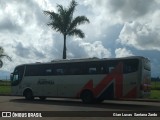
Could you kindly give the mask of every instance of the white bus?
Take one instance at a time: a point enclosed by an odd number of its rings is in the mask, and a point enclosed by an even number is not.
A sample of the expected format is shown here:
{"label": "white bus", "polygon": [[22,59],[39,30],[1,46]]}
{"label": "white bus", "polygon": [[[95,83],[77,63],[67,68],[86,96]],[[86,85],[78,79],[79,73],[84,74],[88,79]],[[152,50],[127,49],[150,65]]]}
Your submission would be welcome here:
{"label": "white bus", "polygon": [[25,64],[17,66],[14,71],[11,75],[11,79],[12,95],[21,96],[25,96],[26,99],[31,100],[35,98],[33,97],[38,97],[43,100],[48,97],[81,98],[84,103],[90,103],[95,101],[100,102],[106,99],[110,99],[133,98],[142,98],[150,94],[151,82],[151,72],[150,61],[146,58],[139,56],[131,56],[133,57],[115,58],[105,58],[101,59],[95,58],[82,59],[60,60],[56,60],[51,62],[45,63],[39,63]]}

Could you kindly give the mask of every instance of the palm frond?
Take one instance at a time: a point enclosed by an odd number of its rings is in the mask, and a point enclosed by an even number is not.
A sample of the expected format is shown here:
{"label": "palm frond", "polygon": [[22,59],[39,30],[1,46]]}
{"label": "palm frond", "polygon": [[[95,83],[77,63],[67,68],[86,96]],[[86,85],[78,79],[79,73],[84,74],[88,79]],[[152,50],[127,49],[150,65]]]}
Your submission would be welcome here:
{"label": "palm frond", "polygon": [[47,24],[49,26],[53,29],[57,31],[58,32],[63,33],[63,26],[59,23],[53,22],[51,22]]}
{"label": "palm frond", "polygon": [[44,15],[45,14],[49,16],[51,21],[48,23],[46,24],[49,26],[53,29],[54,29],[59,32],[62,33],[64,32],[63,27],[63,23],[62,19],[64,18],[61,18],[61,15],[54,12],[46,11],[44,11]]}
{"label": "palm frond", "polygon": [[73,36],[73,35],[77,36],[81,38],[84,38],[85,36],[85,34],[81,31],[83,30],[78,29],[74,29],[68,33],[69,36]]}
{"label": "palm frond", "polygon": [[57,4],[58,12],[59,14],[63,14],[64,13],[64,9],[62,5]]}
{"label": "palm frond", "polygon": [[9,55],[1,54],[0,56],[0,60],[1,59],[5,57],[10,61],[12,61],[11,57],[7,56]]}
{"label": "palm frond", "polygon": [[90,22],[88,18],[84,16],[79,16],[75,18],[70,25],[69,29],[66,31],[70,32],[71,30],[76,28],[77,26],[78,25],[86,23],[89,23]]}
{"label": "palm frond", "polygon": [[1,58],[2,60],[5,56],[9,61],[13,61],[12,60],[9,56],[4,53],[4,51],[3,47],[0,46],[0,59],[2,62]]}
{"label": "palm frond", "polygon": [[56,21],[60,20],[59,14],[55,13],[56,12],[44,11],[44,14],[49,16],[50,20],[52,21]]}
{"label": "palm frond", "polygon": [[75,11],[75,7],[78,5],[76,1],[74,0],[72,0],[67,10],[67,14],[73,16],[73,12]]}

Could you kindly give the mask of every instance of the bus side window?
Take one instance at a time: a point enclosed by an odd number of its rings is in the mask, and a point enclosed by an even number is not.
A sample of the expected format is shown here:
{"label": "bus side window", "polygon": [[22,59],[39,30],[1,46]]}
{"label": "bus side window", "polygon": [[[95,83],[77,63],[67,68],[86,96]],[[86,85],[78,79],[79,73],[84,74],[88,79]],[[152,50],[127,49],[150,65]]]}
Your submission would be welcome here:
{"label": "bus side window", "polygon": [[108,73],[110,73],[115,69],[119,62],[120,61],[113,61],[115,60],[108,62],[108,66],[107,64],[108,68],[107,66],[108,70]]}
{"label": "bus side window", "polygon": [[69,73],[71,75],[80,75],[81,73],[80,69],[76,68],[70,68]]}
{"label": "bus side window", "polygon": [[88,73],[91,74],[96,74],[97,73],[97,69],[94,67],[92,67],[88,69]]}
{"label": "bus side window", "polygon": [[82,73],[82,67],[84,65],[78,62],[76,63],[68,63],[67,66],[67,75],[81,75]]}
{"label": "bus side window", "polygon": [[63,75],[64,74],[64,70],[61,68],[57,68],[56,71],[56,75]]}
{"label": "bus side window", "polygon": [[52,69],[50,68],[46,69],[45,70],[45,75],[53,75]]}
{"label": "bus side window", "polygon": [[86,65],[87,69],[87,74],[104,74],[109,71],[105,69],[107,68],[106,63],[106,62],[101,61],[99,62],[93,62],[89,63]]}
{"label": "bus side window", "polygon": [[115,68],[116,67],[109,67],[109,73],[111,73]]}
{"label": "bus side window", "polygon": [[139,64],[138,60],[134,59],[132,60],[130,60],[124,61],[123,72],[125,73],[129,73],[136,72],[138,70],[138,66]]}

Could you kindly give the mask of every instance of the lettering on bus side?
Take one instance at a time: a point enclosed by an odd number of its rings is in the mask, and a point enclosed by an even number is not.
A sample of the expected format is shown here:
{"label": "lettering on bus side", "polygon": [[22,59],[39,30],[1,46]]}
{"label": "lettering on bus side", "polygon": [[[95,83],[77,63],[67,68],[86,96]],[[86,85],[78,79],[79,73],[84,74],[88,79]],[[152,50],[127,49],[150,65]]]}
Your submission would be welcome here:
{"label": "lettering on bus side", "polygon": [[46,84],[53,85],[54,83],[55,82],[51,80],[39,79],[37,83],[37,84],[42,85],[48,85]]}

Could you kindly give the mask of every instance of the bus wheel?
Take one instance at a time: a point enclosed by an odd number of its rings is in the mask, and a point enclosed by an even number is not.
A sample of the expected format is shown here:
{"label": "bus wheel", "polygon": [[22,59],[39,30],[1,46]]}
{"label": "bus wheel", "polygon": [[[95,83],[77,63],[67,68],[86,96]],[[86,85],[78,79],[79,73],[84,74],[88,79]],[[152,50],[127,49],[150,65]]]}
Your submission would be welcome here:
{"label": "bus wheel", "polygon": [[26,100],[33,100],[34,98],[32,91],[28,89],[29,90],[25,90],[24,95]]}
{"label": "bus wheel", "polygon": [[42,101],[46,99],[46,97],[42,96],[38,97],[41,99],[39,100],[43,100]]}
{"label": "bus wheel", "polygon": [[91,91],[87,90],[85,92],[84,90],[81,94],[81,98],[83,103],[87,104],[95,102],[94,101],[94,97]]}

